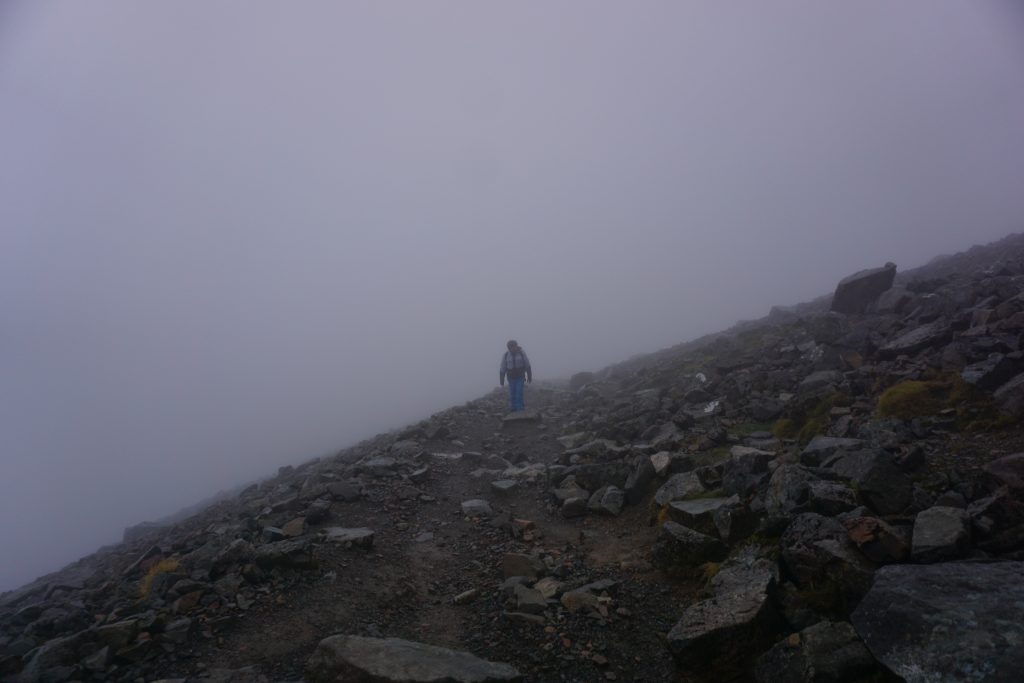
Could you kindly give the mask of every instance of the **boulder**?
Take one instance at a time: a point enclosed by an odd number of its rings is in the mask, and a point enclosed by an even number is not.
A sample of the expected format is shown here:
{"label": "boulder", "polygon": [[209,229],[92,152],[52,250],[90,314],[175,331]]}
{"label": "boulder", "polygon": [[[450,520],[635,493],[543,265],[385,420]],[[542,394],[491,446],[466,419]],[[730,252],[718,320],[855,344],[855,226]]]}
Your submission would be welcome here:
{"label": "boulder", "polygon": [[625,500],[623,491],[613,486],[605,486],[594,493],[590,498],[588,502],[587,507],[590,511],[605,515],[616,516],[621,513]]}
{"label": "boulder", "polygon": [[698,475],[694,472],[686,472],[671,476],[655,493],[654,502],[659,507],[664,506],[673,501],[697,496],[705,492],[705,488]]}
{"label": "boulder", "polygon": [[731,680],[749,669],[754,657],[771,643],[779,626],[779,620],[769,598],[778,578],[776,568],[771,562],[761,559],[731,561],[723,566],[711,582],[713,597],[688,606],[667,636],[667,645],[682,670],[703,671],[714,671],[714,680]]}
{"label": "boulder", "polygon": [[733,446],[730,450],[730,459],[725,463],[722,476],[722,489],[728,495],[748,496],[757,490],[769,477],[769,465],[775,457],[775,453],[745,446]]}
{"label": "boulder", "polygon": [[522,680],[521,676],[511,665],[483,660],[469,653],[396,638],[372,638],[344,635],[335,635],[322,640],[304,667],[306,678],[312,683],[331,683],[342,680],[354,683],[496,683]]}
{"label": "boulder", "polygon": [[878,570],[872,587],[853,613],[852,624],[876,659],[895,674],[910,682],[949,683],[976,681],[1007,683],[1019,681],[1024,667],[1024,622],[1020,617],[1020,605],[1024,604],[1024,562],[949,562],[927,565],[888,565]]}
{"label": "boulder", "polygon": [[818,478],[807,469],[799,465],[785,464],[778,467],[770,478],[765,496],[765,507],[771,514],[791,514],[805,509],[808,502],[809,484]]}
{"label": "boulder", "polygon": [[859,271],[841,280],[837,285],[830,308],[831,311],[846,314],[861,314],[886,291],[892,287],[896,272],[896,265],[888,262],[884,267]]}
{"label": "boulder", "polygon": [[1024,492],[1024,453],[1018,453],[999,458],[988,463],[984,468],[985,472],[999,485],[1006,486],[1010,490],[1016,492]]}
{"label": "boulder", "polygon": [[883,520],[875,517],[860,516],[843,520],[843,524],[847,531],[849,538],[870,561],[880,564],[905,561],[909,554],[909,549],[902,535],[894,528]]}
{"label": "boulder", "polygon": [[964,557],[970,549],[970,525],[968,513],[964,509],[952,507],[935,506],[918,513],[914,522],[911,556],[916,562],[927,563],[953,559]]}
{"label": "boulder", "polygon": [[469,517],[487,518],[492,517],[494,513],[488,501],[481,499],[472,499],[461,502],[461,511],[464,516]]}
{"label": "boulder", "polygon": [[808,483],[807,490],[807,506],[809,511],[816,512],[826,516],[835,516],[854,509],[858,506],[856,493],[850,488],[842,483],[824,480],[813,480]]}
{"label": "boulder", "polygon": [[816,435],[800,453],[800,460],[801,464],[813,467],[819,466],[838,451],[851,451],[859,449],[863,443],[860,439],[843,438],[821,435]]}
{"label": "boulder", "polygon": [[939,321],[920,326],[901,335],[883,346],[880,351],[884,357],[893,357],[904,354],[911,355],[927,348],[936,348],[945,344],[951,338],[952,332],[947,321]]}
{"label": "boulder", "polygon": [[863,556],[850,540],[847,531],[838,520],[813,513],[803,513],[796,517],[785,531],[780,539],[781,561],[798,586],[833,593],[838,603],[834,606],[837,611],[843,611],[846,604],[852,604],[868,590],[875,566]]}
{"label": "boulder", "polygon": [[757,660],[755,675],[759,683],[837,683],[845,681],[857,681],[867,677],[877,669],[877,665],[870,652],[858,636],[852,625],[846,622],[821,621],[779,642]]}
{"label": "boulder", "polygon": [[994,392],[994,396],[999,407],[1005,412],[1015,417],[1019,417],[1024,416],[1024,373],[1020,373],[1002,385]]}
{"label": "boulder", "polygon": [[1009,381],[1019,368],[1019,362],[1011,359],[1000,353],[994,353],[982,361],[968,365],[961,371],[961,376],[964,381],[986,391],[993,390]]}
{"label": "boulder", "polygon": [[881,514],[899,514],[912,502],[913,481],[896,466],[890,454],[884,451],[862,450],[842,456],[832,464],[831,469],[838,474],[851,482],[864,504]]}
{"label": "boulder", "polygon": [[668,515],[671,520],[690,529],[712,536],[718,536],[719,532],[716,523],[716,516],[726,511],[742,508],[738,495],[726,498],[722,497],[671,502],[668,507]]}
{"label": "boulder", "polygon": [[695,531],[672,521],[666,521],[663,525],[652,551],[652,563],[663,570],[671,572],[685,572],[696,568],[705,563],[722,560],[728,553],[728,548],[717,538]]}
{"label": "boulder", "polygon": [[304,569],[310,569],[316,567],[311,551],[311,537],[307,536],[291,540],[283,540],[259,546],[254,551],[254,562],[262,567],[269,568],[277,566]]}
{"label": "boulder", "polygon": [[372,529],[366,528],[357,528],[329,527],[322,530],[326,540],[333,543],[350,544],[354,546],[365,547],[367,548],[373,545],[375,535]]}

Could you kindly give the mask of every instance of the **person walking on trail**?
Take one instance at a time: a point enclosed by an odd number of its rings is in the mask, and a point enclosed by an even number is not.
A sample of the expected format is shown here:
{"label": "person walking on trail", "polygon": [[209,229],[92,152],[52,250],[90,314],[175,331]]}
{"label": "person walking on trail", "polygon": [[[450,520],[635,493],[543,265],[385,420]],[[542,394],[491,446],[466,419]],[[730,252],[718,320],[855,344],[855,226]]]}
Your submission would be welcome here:
{"label": "person walking on trail", "polygon": [[507,350],[503,356],[500,367],[500,385],[504,386],[506,378],[508,379],[510,408],[512,412],[525,410],[524,397],[524,378],[527,383],[532,383],[532,371],[528,357],[515,340],[510,340],[507,344]]}

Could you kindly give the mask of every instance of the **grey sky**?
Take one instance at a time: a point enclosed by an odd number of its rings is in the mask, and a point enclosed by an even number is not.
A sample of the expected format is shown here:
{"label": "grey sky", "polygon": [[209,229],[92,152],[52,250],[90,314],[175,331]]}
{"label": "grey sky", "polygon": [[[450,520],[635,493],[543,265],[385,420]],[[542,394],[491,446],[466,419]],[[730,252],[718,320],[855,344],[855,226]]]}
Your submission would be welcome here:
{"label": "grey sky", "polygon": [[0,18],[0,544],[0,590],[116,539],[125,524],[166,514],[215,492],[479,395],[494,387],[504,340],[515,336],[529,352],[539,379],[597,367],[708,332],[830,290],[843,274],[890,260],[904,267],[1024,228],[1024,16],[1016,3],[922,0],[898,3],[326,2],[5,3]]}

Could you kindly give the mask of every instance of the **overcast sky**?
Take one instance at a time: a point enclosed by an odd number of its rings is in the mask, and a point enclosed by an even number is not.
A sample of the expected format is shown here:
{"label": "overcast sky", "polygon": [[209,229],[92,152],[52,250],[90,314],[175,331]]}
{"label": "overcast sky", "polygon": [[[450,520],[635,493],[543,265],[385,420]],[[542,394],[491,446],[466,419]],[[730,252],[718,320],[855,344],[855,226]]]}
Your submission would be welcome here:
{"label": "overcast sky", "polygon": [[529,353],[538,378],[563,376],[676,343],[826,292],[848,272],[893,261],[904,268],[1024,229],[1024,14],[1014,1],[716,2],[51,2],[6,2],[0,9],[0,587],[11,588],[118,538],[124,525],[168,514],[208,495],[484,394],[495,386],[503,342],[515,336]]}

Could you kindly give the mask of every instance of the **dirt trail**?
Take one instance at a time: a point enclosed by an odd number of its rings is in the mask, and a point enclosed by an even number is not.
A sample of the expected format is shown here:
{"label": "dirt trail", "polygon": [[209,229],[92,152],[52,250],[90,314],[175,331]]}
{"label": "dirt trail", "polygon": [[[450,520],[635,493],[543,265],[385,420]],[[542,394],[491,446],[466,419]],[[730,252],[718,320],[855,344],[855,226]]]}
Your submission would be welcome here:
{"label": "dirt trail", "polygon": [[[509,662],[527,674],[528,681],[673,680],[676,674],[661,638],[693,595],[694,587],[669,583],[645,563],[656,530],[646,524],[647,505],[632,506],[619,518],[595,517],[565,520],[549,502],[545,477],[523,482],[510,494],[495,494],[489,484],[499,476],[479,472],[492,454],[514,461],[551,464],[562,450],[556,440],[563,396],[554,391],[528,390],[528,404],[543,416],[542,422],[503,431],[504,398],[496,392],[472,409],[457,410],[453,442],[426,445],[429,452],[480,453],[455,459],[429,457],[429,477],[416,484],[395,479],[368,479],[367,498],[355,503],[335,503],[328,524],[372,528],[377,536],[370,550],[325,544],[317,547],[318,571],[304,573],[252,607],[245,619],[220,626],[218,634],[195,652],[193,661],[211,669],[253,666],[274,680],[300,680],[304,663],[320,639],[338,633],[406,638],[471,651],[486,659]],[[576,586],[605,577],[617,581],[601,614],[567,611],[553,604],[539,624],[508,613],[500,564],[505,553],[539,551],[560,561],[559,580]],[[497,513],[494,519],[469,519],[462,514],[460,502],[474,497],[489,500]],[[511,520],[530,520],[535,528],[523,536]],[[474,598],[457,605],[454,597],[474,589]]]}

